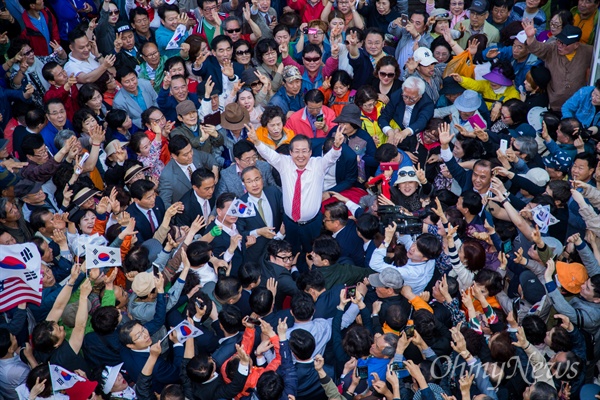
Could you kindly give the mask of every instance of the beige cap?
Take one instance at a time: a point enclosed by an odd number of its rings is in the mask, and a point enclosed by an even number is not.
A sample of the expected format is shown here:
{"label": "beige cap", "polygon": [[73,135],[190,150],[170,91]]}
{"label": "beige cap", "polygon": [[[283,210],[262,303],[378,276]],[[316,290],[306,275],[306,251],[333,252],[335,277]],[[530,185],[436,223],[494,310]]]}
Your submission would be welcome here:
{"label": "beige cap", "polygon": [[143,272],[136,275],[133,282],[131,287],[134,293],[139,297],[144,297],[149,295],[155,287],[154,274],[147,272]]}
{"label": "beige cap", "polygon": [[115,153],[117,150],[127,145],[128,145],[129,142],[122,142],[116,139],[108,143],[105,147],[105,152],[107,156],[108,157]]}

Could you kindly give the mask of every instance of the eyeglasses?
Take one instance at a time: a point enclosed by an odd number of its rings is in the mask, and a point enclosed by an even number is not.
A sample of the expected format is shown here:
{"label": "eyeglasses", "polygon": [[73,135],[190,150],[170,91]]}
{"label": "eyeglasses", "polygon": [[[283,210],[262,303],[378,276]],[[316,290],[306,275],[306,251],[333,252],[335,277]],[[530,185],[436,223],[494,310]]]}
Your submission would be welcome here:
{"label": "eyeglasses", "polygon": [[241,28],[237,28],[235,29],[227,29],[225,30],[226,32],[231,34],[235,33],[239,33],[241,32]]}
{"label": "eyeglasses", "polygon": [[234,53],[239,56],[246,55],[252,54],[251,53],[249,49],[248,49],[244,50],[238,50]]}
{"label": "eyeglasses", "polygon": [[111,15],[119,15],[120,13],[120,11],[118,10],[111,10],[113,11],[109,11],[108,14]]}
{"label": "eyeglasses", "polygon": [[394,73],[387,73],[380,71],[378,72],[379,76],[385,78],[390,78],[390,79],[394,78],[396,74]]}
{"label": "eyeglasses", "polygon": [[398,174],[399,177],[406,177],[406,176],[410,177],[414,177],[416,176],[416,172],[414,171],[399,171]]}
{"label": "eyeglasses", "polygon": [[66,114],[66,110],[62,109],[64,110],[62,110],[57,111],[50,113],[47,114],[51,116],[63,115],[61,114]]}
{"label": "eyeglasses", "polygon": [[247,163],[256,162],[258,160],[258,156],[256,155],[242,159],[239,160],[243,162],[245,163]]}
{"label": "eyeglasses", "polygon": [[214,7],[209,7],[203,8],[203,11],[206,12],[212,12],[212,11],[217,9],[217,6],[212,6]]}
{"label": "eyeglasses", "polygon": [[315,32],[309,33],[309,35],[317,36],[324,35],[324,32],[322,31],[319,31]]}
{"label": "eyeglasses", "polygon": [[291,256],[284,256],[276,255],[276,258],[278,258],[285,262],[289,262],[293,260],[294,257],[290,255]]}
{"label": "eyeglasses", "polygon": [[262,177],[258,177],[252,180],[245,180],[244,182],[245,184],[260,183],[262,181]]}
{"label": "eyeglasses", "polygon": [[562,27],[562,23],[560,23],[550,22],[550,27],[556,28],[560,28]]}
{"label": "eyeglasses", "polygon": [[34,53],[34,51],[35,50],[31,49],[28,51],[23,53],[24,56],[28,56]]}
{"label": "eyeglasses", "polygon": [[303,59],[307,62],[319,62],[321,61],[321,57],[310,57],[312,58],[307,57],[303,57]]}
{"label": "eyeglasses", "polygon": [[418,101],[418,98],[411,97],[403,94],[402,97],[405,101],[414,102]]}
{"label": "eyeglasses", "polygon": [[142,328],[139,332],[138,335],[137,333],[133,339],[134,342],[138,341],[142,336],[146,334],[147,331],[146,328]]}

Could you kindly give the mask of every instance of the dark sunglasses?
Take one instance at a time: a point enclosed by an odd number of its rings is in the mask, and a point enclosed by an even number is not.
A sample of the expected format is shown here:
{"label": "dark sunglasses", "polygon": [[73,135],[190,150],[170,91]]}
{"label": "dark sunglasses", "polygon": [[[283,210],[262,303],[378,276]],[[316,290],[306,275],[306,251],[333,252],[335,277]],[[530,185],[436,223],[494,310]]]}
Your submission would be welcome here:
{"label": "dark sunglasses", "polygon": [[111,15],[119,15],[120,13],[120,11],[119,10],[115,10],[113,11],[109,11],[108,14]]}
{"label": "dark sunglasses", "polygon": [[251,54],[251,52],[248,48],[247,50],[238,50],[234,53],[239,56],[249,54]]}
{"label": "dark sunglasses", "polygon": [[252,83],[251,82],[250,87],[254,87],[263,86],[263,83],[259,81],[256,81]]}
{"label": "dark sunglasses", "polygon": [[231,34],[234,33],[239,33],[241,32],[241,28],[236,28],[238,29],[226,29],[226,32]]}
{"label": "dark sunglasses", "polygon": [[416,176],[416,172],[414,171],[399,171],[398,174],[399,177],[403,177],[407,176],[410,177],[414,177]]}
{"label": "dark sunglasses", "polygon": [[436,15],[436,20],[440,20],[450,18],[449,13],[445,13],[441,14],[437,16]]}
{"label": "dark sunglasses", "polygon": [[379,74],[380,77],[394,78],[395,77],[395,73],[387,73],[380,71]]}
{"label": "dark sunglasses", "polygon": [[23,53],[24,56],[28,56],[34,53],[34,51],[35,50],[31,49],[28,51]]}
{"label": "dark sunglasses", "polygon": [[304,60],[308,62],[317,62],[321,60],[321,57],[313,57],[311,58],[307,57],[303,57]]}

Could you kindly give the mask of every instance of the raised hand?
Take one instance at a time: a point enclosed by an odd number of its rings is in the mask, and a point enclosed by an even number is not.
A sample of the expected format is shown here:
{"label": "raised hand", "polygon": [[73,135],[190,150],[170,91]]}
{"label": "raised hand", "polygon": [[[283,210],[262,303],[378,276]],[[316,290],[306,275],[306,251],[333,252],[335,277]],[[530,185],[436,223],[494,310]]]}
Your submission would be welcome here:
{"label": "raised hand", "polygon": [[463,81],[463,77],[457,73],[453,73],[449,75],[458,83],[462,83]]}
{"label": "raised hand", "polygon": [[475,38],[469,41],[468,50],[472,57],[473,55],[473,58],[476,54],[478,50],[478,47],[480,43],[478,39]]}
{"label": "raised hand", "polygon": [[522,20],[522,27],[526,34],[528,39],[531,38],[535,37],[536,33],[536,30],[533,21],[530,19],[526,18]]}
{"label": "raised hand", "polygon": [[119,53],[122,48],[123,44],[122,37],[122,33],[117,33],[116,36],[116,38],[113,44],[114,44],[116,54],[117,53]]}

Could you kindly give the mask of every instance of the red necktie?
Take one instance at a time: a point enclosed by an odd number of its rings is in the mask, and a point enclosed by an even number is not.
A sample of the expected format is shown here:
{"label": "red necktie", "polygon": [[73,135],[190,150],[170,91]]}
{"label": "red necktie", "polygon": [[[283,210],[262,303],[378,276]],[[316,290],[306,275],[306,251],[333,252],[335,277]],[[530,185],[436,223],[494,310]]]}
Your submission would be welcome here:
{"label": "red necktie", "polygon": [[298,177],[297,178],[294,191],[294,195],[292,205],[292,220],[296,222],[300,221],[301,213],[301,191],[302,193],[301,184],[301,176],[305,170],[297,170]]}
{"label": "red necktie", "polygon": [[153,234],[155,232],[156,228],[152,215],[152,211],[150,210],[148,210],[147,213],[151,228]]}

